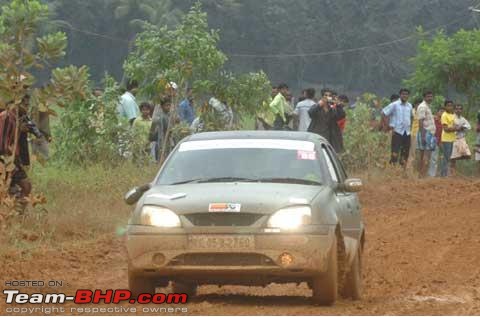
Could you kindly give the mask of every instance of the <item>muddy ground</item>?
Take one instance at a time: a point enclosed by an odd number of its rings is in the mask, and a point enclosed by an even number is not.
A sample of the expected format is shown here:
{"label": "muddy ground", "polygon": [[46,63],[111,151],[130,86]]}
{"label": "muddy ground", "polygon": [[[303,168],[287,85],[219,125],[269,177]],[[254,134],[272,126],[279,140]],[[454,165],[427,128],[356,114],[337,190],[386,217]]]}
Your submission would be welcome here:
{"label": "muddy ground", "polygon": [[[361,194],[361,198],[367,231],[366,248],[364,260],[364,298],[360,301],[341,300],[333,307],[315,307],[310,302],[311,291],[304,285],[272,285],[266,288],[228,287],[205,286],[199,289],[199,296],[187,305],[188,313],[194,315],[413,315],[480,315],[480,182],[463,179],[433,180],[401,180],[369,183]],[[39,249],[26,259],[18,261],[18,255],[13,252],[0,259],[0,280],[62,280],[68,282],[68,286],[56,289],[73,295],[76,289],[127,288],[127,270],[123,237],[108,233],[98,241],[73,242],[63,250]],[[3,298],[0,304],[0,314],[7,313]],[[44,288],[41,292],[51,292],[56,290]],[[40,290],[31,288],[26,290],[31,292]],[[140,314],[143,306],[137,306]]]}

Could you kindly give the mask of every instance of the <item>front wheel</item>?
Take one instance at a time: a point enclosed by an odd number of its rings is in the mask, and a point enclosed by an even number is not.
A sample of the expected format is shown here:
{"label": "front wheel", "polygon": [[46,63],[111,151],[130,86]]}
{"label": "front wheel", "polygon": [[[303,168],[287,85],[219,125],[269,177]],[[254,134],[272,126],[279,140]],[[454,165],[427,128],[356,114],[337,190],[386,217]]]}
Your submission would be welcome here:
{"label": "front wheel", "polygon": [[325,306],[329,306],[334,304],[337,298],[338,290],[338,262],[337,241],[335,237],[332,245],[328,261],[327,271],[320,275],[313,277],[311,285],[312,286],[313,296],[312,296],[314,303]]}
{"label": "front wheel", "polygon": [[132,295],[136,297],[140,294],[144,293],[153,294],[155,293],[156,284],[155,280],[150,279],[142,276],[140,275],[136,275],[130,272],[129,271],[128,276],[129,290],[131,291]]}
{"label": "front wheel", "polygon": [[342,292],[343,297],[352,299],[357,300],[361,299],[362,293],[362,287],[361,264],[361,259],[360,250],[357,250],[355,257],[353,261],[349,272],[346,277],[345,284],[344,288]]}

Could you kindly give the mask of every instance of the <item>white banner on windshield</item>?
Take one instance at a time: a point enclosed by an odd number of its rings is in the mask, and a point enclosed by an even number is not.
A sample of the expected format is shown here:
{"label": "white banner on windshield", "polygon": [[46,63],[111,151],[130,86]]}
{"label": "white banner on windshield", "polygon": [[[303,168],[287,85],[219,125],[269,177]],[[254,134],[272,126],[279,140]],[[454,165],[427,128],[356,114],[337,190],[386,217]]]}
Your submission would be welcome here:
{"label": "white banner on windshield", "polygon": [[230,149],[276,149],[300,151],[314,151],[314,143],[309,141],[274,139],[218,139],[216,140],[190,141],[182,143],[179,149],[180,152],[200,150]]}

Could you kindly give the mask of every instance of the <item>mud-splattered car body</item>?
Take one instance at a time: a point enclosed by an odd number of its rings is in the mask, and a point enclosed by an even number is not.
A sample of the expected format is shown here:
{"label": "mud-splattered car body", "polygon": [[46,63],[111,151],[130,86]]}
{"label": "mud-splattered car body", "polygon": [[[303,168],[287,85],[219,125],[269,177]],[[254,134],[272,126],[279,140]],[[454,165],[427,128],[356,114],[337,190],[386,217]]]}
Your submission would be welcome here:
{"label": "mud-splattered car body", "polygon": [[[148,291],[173,281],[177,288],[192,293],[197,285],[208,284],[265,285],[272,282],[308,282],[314,291],[314,297],[318,303],[330,304],[335,301],[337,291],[351,292],[349,284],[359,283],[361,255],[364,241],[364,228],[357,193],[361,186],[361,181],[347,178],[345,171],[332,148],[326,140],[315,134],[295,132],[242,132],[201,133],[187,138],[176,147],[153,182],[142,190],[137,189],[130,193],[130,202],[138,201],[129,223],[127,240],[130,287],[135,291]],[[359,288],[350,297],[359,298]],[[356,276],[352,277],[353,266],[357,266]],[[257,153],[261,163],[254,162]]]}

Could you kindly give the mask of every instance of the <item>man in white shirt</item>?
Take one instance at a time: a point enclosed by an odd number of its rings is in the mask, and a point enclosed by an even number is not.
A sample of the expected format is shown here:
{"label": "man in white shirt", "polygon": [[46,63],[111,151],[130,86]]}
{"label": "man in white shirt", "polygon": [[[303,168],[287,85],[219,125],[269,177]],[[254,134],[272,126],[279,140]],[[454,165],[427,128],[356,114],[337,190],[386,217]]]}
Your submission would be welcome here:
{"label": "man in white shirt", "polygon": [[433,93],[430,91],[428,91],[423,94],[423,102],[418,106],[417,111],[417,115],[419,122],[419,130],[417,134],[417,148],[419,151],[419,171],[420,177],[425,177],[427,174],[427,165],[430,160],[432,152],[436,149],[437,144],[435,136],[436,128],[434,118],[430,106],[433,100]]}
{"label": "man in white shirt", "polygon": [[136,118],[140,116],[140,111],[137,103],[135,97],[136,92],[138,89],[138,85],[136,81],[130,81],[127,85],[127,91],[122,95],[120,99],[120,103],[118,104],[117,111],[120,117],[128,120],[131,125]]}
{"label": "man in white shirt", "polygon": [[315,89],[311,88],[305,89],[305,95],[306,99],[298,103],[293,113],[298,117],[298,131],[307,132],[309,126],[311,122],[311,119],[308,112],[312,106],[316,104],[315,100]]}

